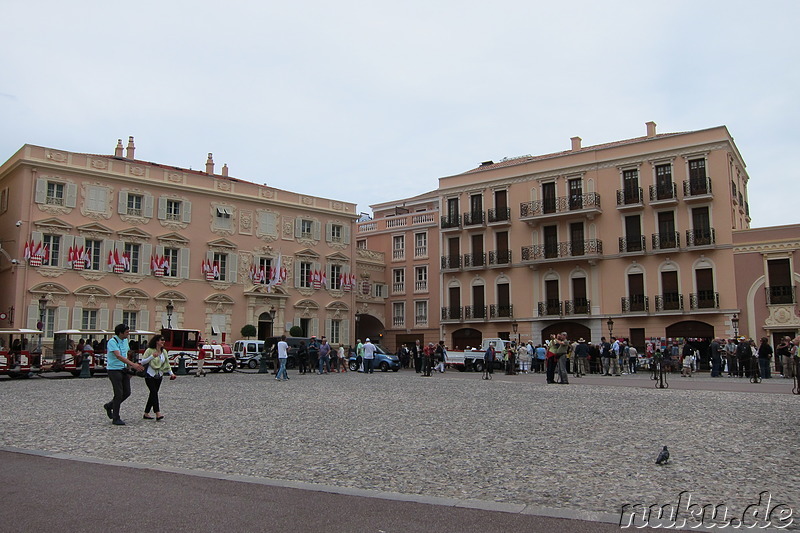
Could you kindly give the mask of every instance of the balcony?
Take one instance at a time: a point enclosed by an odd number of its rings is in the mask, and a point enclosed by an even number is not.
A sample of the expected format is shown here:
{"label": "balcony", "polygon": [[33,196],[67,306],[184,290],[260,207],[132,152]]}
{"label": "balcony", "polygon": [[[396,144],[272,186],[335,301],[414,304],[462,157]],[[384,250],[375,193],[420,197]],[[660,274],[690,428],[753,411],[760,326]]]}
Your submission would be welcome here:
{"label": "balcony", "polygon": [[661,295],[656,295],[655,300],[656,312],[670,311],[683,311],[684,307],[684,298],[682,294],[678,293],[666,293]]}
{"label": "balcony", "polygon": [[602,241],[595,239],[571,242],[554,243],[526,246],[522,248],[522,262],[529,261],[551,260],[555,261],[585,258],[593,258],[602,255]]}
{"label": "balcony", "polygon": [[447,230],[460,229],[461,225],[461,217],[457,214],[449,214],[451,215],[442,216],[440,226],[442,230]]}
{"label": "balcony", "polygon": [[575,195],[528,202],[520,204],[520,219],[530,223],[534,223],[555,218],[583,217],[591,220],[596,215],[601,213],[600,202],[600,195],[596,193],[589,193],[580,195]]}
{"label": "balcony", "polygon": [[684,194],[684,201],[705,200],[711,198],[712,192],[711,179],[707,177],[705,178],[691,178],[683,182]]}
{"label": "balcony", "polygon": [[444,270],[461,269],[462,259],[460,255],[450,255],[448,256],[441,256],[441,269]]}
{"label": "balcony", "polygon": [[462,307],[458,306],[453,307],[441,307],[441,320],[444,321],[461,320],[463,315],[462,311]]}
{"label": "balcony", "polygon": [[497,251],[489,251],[489,265],[510,265],[512,261],[512,250],[499,250]]}
{"label": "balcony", "polygon": [[488,224],[511,224],[511,210],[508,206],[503,208],[492,208],[488,210]]}
{"label": "balcony", "polygon": [[402,327],[405,325],[404,318],[403,316],[394,316],[393,319],[392,323],[394,328]]}
{"label": "balcony", "polygon": [[568,316],[579,315],[587,315],[591,314],[591,305],[590,300],[583,298],[578,298],[573,300],[566,300],[564,303],[564,314]]}
{"label": "balcony", "polygon": [[401,261],[405,260],[405,250],[406,249],[403,248],[399,249],[394,249],[392,252],[392,260],[395,261]]}
{"label": "balcony", "polygon": [[621,301],[622,313],[649,312],[649,298],[644,295],[636,295],[628,297],[622,297]]}
{"label": "balcony", "polygon": [[549,300],[545,302],[538,302],[538,316],[542,317],[545,316],[556,316],[560,317],[563,313],[563,306],[561,300]]}
{"label": "balcony", "polygon": [[403,282],[396,282],[392,284],[392,293],[395,294],[401,294],[405,292],[405,283]]}
{"label": "balcony", "polygon": [[707,229],[686,230],[686,235],[687,247],[710,246],[715,244],[715,228],[709,228]]}
{"label": "balcony", "polygon": [[438,211],[425,212],[384,217],[357,223],[357,232],[360,234],[373,233],[400,228],[417,227],[423,228],[432,226],[435,227]]}
{"label": "balcony", "polygon": [[427,315],[419,315],[415,316],[415,325],[418,326],[426,326],[428,323],[428,319]]}
{"label": "balcony", "polygon": [[507,305],[492,304],[490,307],[490,318],[513,318],[513,305],[509,304]]}
{"label": "balcony", "polygon": [[485,211],[471,211],[463,214],[463,227],[472,226],[485,225]]}
{"label": "balcony", "polygon": [[652,234],[652,251],[663,250],[673,250],[680,247],[680,232],[668,232],[666,233],[656,233]]}
{"label": "balcony", "polygon": [[414,258],[424,258],[428,256],[427,246],[421,246],[419,247],[415,247],[414,250]]}
{"label": "balcony", "polygon": [[487,318],[487,306],[464,306],[464,315],[465,320],[473,320],[477,319],[484,320]]}
{"label": "balcony", "polygon": [[795,286],[770,286],[765,288],[767,305],[793,304],[797,303]]}
{"label": "balcony", "polygon": [[617,190],[617,209],[623,210],[626,209],[636,209],[644,207],[643,198],[643,191],[641,187],[632,187],[628,188]]}
{"label": "balcony", "polygon": [[694,310],[701,309],[719,309],[719,293],[712,291],[700,291],[697,293],[690,293],[690,309]]}
{"label": "balcony", "polygon": [[649,189],[650,197],[650,204],[657,203],[661,204],[676,203],[678,198],[677,193],[677,184],[672,183],[667,185],[650,185]]}
{"label": "balcony", "polygon": [[416,282],[415,280],[414,292],[417,293],[423,293],[428,291],[428,284],[427,280],[417,280]]}
{"label": "balcony", "polygon": [[624,237],[619,237],[619,253],[642,253],[646,252],[646,240],[644,235],[636,235],[638,236]]}
{"label": "balcony", "polygon": [[486,267],[486,253],[472,253],[470,254],[464,254],[463,259],[463,264],[465,268],[474,267]]}

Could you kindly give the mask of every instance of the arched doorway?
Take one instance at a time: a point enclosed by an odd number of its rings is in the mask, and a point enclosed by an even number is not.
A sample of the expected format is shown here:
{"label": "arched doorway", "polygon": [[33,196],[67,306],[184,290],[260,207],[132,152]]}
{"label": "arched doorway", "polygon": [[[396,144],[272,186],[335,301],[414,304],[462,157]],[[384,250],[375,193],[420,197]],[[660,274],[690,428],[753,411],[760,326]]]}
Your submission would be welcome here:
{"label": "arched doorway", "polygon": [[470,328],[463,328],[452,332],[452,340],[451,349],[455,351],[462,350],[467,346],[480,348],[482,341],[482,335],[480,331]]}
{"label": "arched doorway", "polygon": [[686,343],[699,353],[698,369],[706,370],[710,369],[710,358],[709,349],[710,343],[715,336],[713,325],[698,321],[682,321],[667,327],[665,331],[667,339],[684,338]]}
{"label": "arched doorway", "polygon": [[274,322],[269,312],[264,312],[259,315],[258,320],[258,339],[263,340],[267,339],[269,337],[273,336]]}
{"label": "arched doorway", "polygon": [[[558,334],[565,331],[569,340],[574,342],[581,338],[585,339],[588,342],[592,343],[591,334],[591,329],[585,325],[575,322],[558,322],[547,327],[542,330],[542,344],[549,342],[551,334]],[[599,339],[595,339],[595,343],[599,342]]]}
{"label": "arched doorway", "polygon": [[355,339],[361,339],[362,342],[369,338],[374,343],[382,343],[384,327],[381,321],[377,318],[371,315],[363,313],[358,313],[355,328]]}

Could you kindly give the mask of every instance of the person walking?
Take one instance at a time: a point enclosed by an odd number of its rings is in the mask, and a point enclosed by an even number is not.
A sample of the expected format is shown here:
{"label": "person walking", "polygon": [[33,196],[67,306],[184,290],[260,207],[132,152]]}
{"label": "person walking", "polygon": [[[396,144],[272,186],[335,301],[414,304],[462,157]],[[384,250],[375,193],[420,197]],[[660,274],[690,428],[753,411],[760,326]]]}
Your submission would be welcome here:
{"label": "person walking", "polygon": [[310,339],[308,347],[309,363],[309,372],[314,373],[318,366],[319,354],[319,343],[317,340],[316,336],[312,335]]}
{"label": "person walking", "polygon": [[569,384],[566,364],[568,354],[571,348],[567,336],[566,332],[562,332],[556,337],[555,344],[559,378],[561,384]]}
{"label": "person walking", "polygon": [[167,350],[164,348],[165,338],[161,335],[155,335],[150,341],[142,359],[141,364],[146,367],[146,373],[145,382],[149,391],[149,395],[145,406],[143,419],[154,419],[150,414],[152,408],[155,415],[155,419],[158,421],[164,418],[160,410],[159,396],[158,395],[162,380],[164,374],[168,374],[171,381],[177,378],[172,370],[169,362]]}
{"label": "person walking", "polygon": [[757,351],[760,376],[763,379],[771,379],[770,370],[770,360],[773,354],[773,349],[770,344],[767,337],[762,337],[760,345]]}
{"label": "person walking", "polygon": [[206,355],[206,351],[204,347],[204,342],[201,340],[198,342],[199,346],[197,362],[197,366],[195,374],[195,378],[201,376],[205,377],[207,373],[205,372],[203,368]]}
{"label": "person walking", "polygon": [[284,381],[289,380],[286,369],[286,365],[288,356],[288,344],[286,341],[286,336],[282,335],[279,342],[277,344],[277,349],[279,368],[275,379],[278,381]]}
{"label": "person walking", "polygon": [[341,373],[347,372],[348,362],[346,355],[346,351],[343,344],[340,344],[338,350],[338,358],[341,369],[340,370]]}
{"label": "person walking", "polygon": [[331,347],[327,340],[325,336],[322,336],[319,351],[318,372],[320,375],[329,373],[330,369],[330,355]]}
{"label": "person walking", "polygon": [[308,367],[308,348],[305,343],[305,341],[301,340],[298,347],[297,353],[297,357],[299,369],[299,374],[304,374],[310,371]]}
{"label": "person walking", "polygon": [[373,373],[373,368],[374,356],[376,349],[375,345],[371,342],[369,338],[367,338],[363,346],[363,350],[364,374]]}
{"label": "person walking", "polygon": [[417,339],[414,346],[411,349],[411,355],[413,359],[415,372],[420,374],[422,371],[422,364],[423,348],[421,345],[421,340]]}
{"label": "person walking", "polygon": [[488,347],[484,355],[484,363],[486,371],[490,374],[493,374],[494,366],[496,357],[495,342],[490,342]]}
{"label": "person walking", "polygon": [[112,385],[114,395],[112,400],[103,406],[113,425],[127,425],[120,417],[121,404],[131,395],[130,381],[131,375],[126,368],[131,368],[137,371],[143,371],[143,366],[127,358],[129,347],[128,336],[131,329],[125,324],[118,324],[115,328],[115,334],[107,345],[107,373]]}

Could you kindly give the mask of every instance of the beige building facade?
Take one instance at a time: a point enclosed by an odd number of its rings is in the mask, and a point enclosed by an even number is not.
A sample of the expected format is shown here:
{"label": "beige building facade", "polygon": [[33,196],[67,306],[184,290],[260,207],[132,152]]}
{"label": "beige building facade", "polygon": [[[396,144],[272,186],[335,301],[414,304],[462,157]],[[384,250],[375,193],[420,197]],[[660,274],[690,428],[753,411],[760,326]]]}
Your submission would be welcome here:
{"label": "beige building facade", "polygon": [[[113,156],[84,154],[26,144],[0,168],[0,279],[4,288],[0,298],[0,309],[8,315],[0,326],[36,328],[41,319],[46,345],[56,331],[69,328],[109,330],[122,321],[139,330],[156,330],[168,326],[200,330],[205,338],[234,342],[244,324],[256,325],[260,338],[287,333],[292,326],[299,326],[305,335],[326,335],[335,343],[352,344],[357,305],[381,301],[370,292],[359,297],[361,273],[357,271],[352,234],[357,217],[355,204],[291,192],[230,177],[226,165],[216,174],[212,154],[208,154],[204,173],[135,159],[133,137],[125,149],[119,140]],[[383,281],[373,274],[372,283]]]}

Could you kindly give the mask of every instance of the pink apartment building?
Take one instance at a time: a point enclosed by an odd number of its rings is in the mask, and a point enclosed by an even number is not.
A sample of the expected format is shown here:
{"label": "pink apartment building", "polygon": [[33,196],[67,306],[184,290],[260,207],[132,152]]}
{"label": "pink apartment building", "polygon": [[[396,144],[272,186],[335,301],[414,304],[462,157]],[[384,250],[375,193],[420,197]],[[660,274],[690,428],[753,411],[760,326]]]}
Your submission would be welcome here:
{"label": "pink apartment building", "polygon": [[368,313],[380,299],[373,296],[372,284],[382,280],[376,275],[365,285],[357,268],[351,234],[357,217],[355,204],[287,191],[230,177],[226,165],[216,174],[212,157],[209,153],[204,173],[135,159],[132,137],[125,150],[120,140],[113,155],[96,155],[25,145],[0,168],[0,279],[4,289],[0,295],[0,310],[7,314],[0,327],[35,327],[42,321],[46,346],[62,328],[111,330],[116,323],[125,322],[134,329],[155,330],[168,326],[197,329],[207,338],[234,342],[244,324],[257,325],[260,338],[287,333],[292,326],[300,326],[305,335],[327,335],[333,343],[352,344],[356,307]]}

